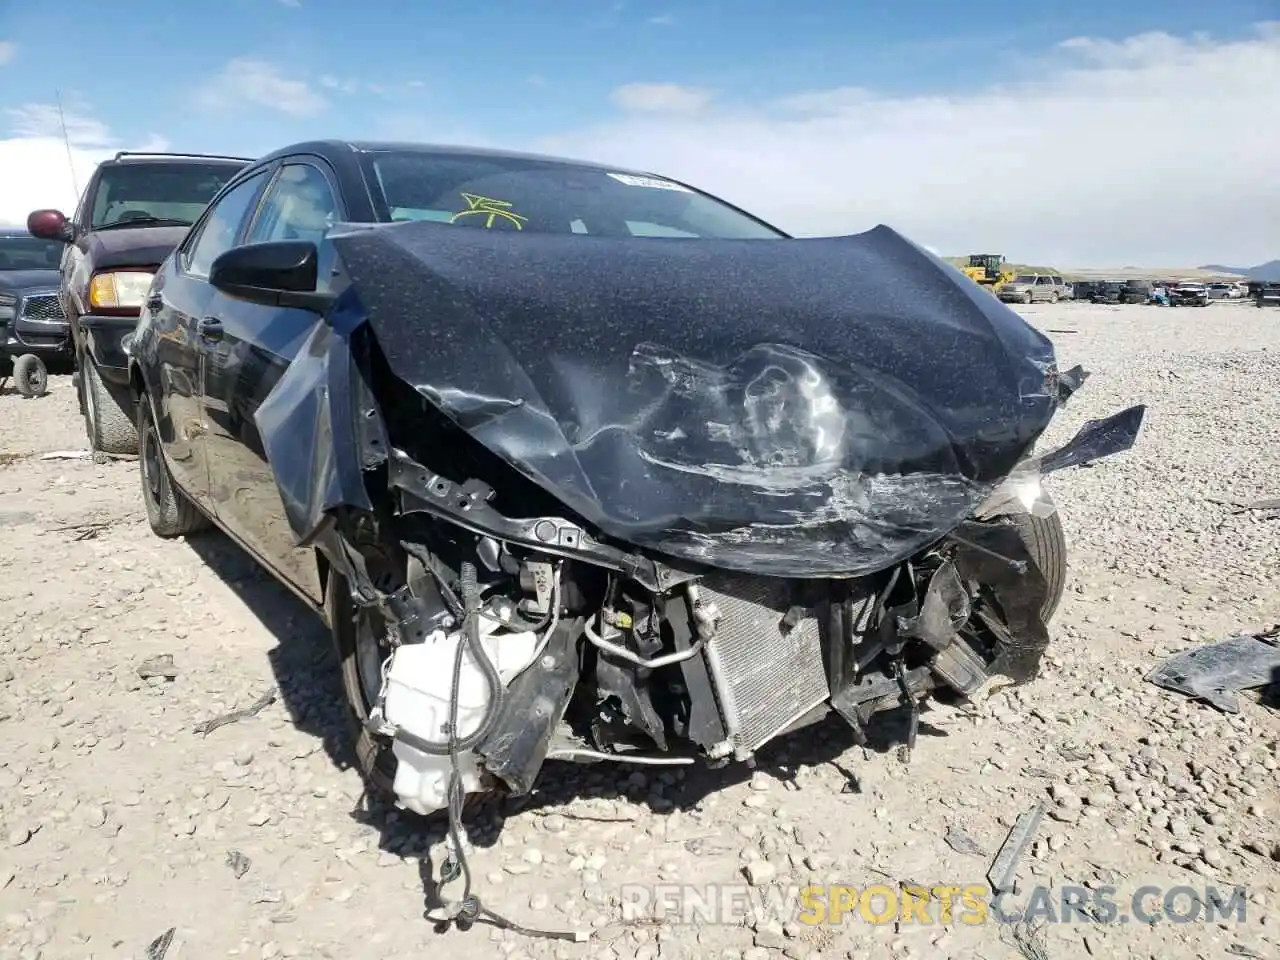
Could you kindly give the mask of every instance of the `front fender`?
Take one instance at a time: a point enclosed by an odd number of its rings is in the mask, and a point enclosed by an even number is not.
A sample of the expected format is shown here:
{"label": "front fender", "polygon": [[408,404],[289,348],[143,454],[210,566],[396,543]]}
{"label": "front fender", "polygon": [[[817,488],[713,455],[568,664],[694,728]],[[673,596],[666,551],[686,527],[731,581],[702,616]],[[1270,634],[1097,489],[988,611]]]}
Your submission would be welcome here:
{"label": "front fender", "polygon": [[1028,513],[1042,518],[1051,515],[1057,509],[1043,484],[1043,477],[1047,474],[1072,467],[1087,466],[1099,460],[1130,449],[1133,445],[1144,421],[1146,406],[1139,404],[1106,418],[1087,421],[1072,439],[1052,452],[1024,461],[995,489],[974,515],[977,520],[1015,513]]}

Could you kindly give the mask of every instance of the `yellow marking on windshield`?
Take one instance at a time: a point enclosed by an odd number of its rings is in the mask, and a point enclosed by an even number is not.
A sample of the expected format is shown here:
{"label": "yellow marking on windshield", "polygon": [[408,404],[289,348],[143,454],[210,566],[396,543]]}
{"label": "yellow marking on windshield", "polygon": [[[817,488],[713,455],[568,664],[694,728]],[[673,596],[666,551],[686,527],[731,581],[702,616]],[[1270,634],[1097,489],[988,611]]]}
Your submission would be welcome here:
{"label": "yellow marking on windshield", "polygon": [[523,224],[528,218],[512,212],[513,203],[462,192],[461,195],[469,208],[454,214],[448,222],[454,223],[462,217],[471,216],[486,216],[485,229],[492,228],[496,217],[510,222],[519,230],[523,230]]}

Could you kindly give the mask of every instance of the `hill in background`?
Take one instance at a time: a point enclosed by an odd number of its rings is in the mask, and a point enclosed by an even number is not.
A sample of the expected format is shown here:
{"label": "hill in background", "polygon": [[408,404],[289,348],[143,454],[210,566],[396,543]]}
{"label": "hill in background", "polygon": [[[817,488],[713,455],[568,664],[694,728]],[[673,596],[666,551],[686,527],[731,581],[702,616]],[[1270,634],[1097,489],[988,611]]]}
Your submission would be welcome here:
{"label": "hill in background", "polygon": [[1280,260],[1273,260],[1266,263],[1251,267],[1240,268],[1217,265],[1201,266],[1201,270],[1231,273],[1242,275],[1254,280],[1271,281],[1280,281]]}

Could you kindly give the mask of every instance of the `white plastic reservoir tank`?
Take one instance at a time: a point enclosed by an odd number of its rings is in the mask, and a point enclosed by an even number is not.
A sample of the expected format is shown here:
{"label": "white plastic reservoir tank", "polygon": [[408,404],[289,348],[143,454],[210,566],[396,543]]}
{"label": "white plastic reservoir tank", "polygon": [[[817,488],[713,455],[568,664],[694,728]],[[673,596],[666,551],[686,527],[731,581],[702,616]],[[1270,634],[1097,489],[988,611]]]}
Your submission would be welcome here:
{"label": "white plastic reservoir tank", "polygon": [[[459,643],[464,643],[461,632],[435,631],[424,643],[404,645],[396,650],[388,672],[385,716],[389,722],[421,739],[446,747],[453,669]],[[392,750],[398,762],[393,786],[399,806],[424,816],[447,807],[451,762],[447,753],[429,755],[396,739]],[[480,640],[505,685],[533,661],[539,639],[534,632],[505,632],[502,625],[481,617]],[[458,735],[461,740],[478,731],[490,700],[488,681],[469,648],[464,650],[459,690]],[[458,756],[465,793],[481,790],[480,770],[472,753],[465,751]]]}

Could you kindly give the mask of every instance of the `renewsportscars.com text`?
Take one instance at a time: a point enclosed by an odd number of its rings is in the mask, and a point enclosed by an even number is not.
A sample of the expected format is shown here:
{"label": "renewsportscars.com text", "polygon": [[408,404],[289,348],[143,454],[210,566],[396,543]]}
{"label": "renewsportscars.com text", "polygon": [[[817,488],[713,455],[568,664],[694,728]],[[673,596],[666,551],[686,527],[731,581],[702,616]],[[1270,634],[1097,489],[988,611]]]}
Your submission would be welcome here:
{"label": "renewsportscars.com text", "polygon": [[860,887],[844,884],[755,887],[745,884],[668,884],[624,886],[621,899],[624,920],[648,919],[674,923],[741,924],[764,920],[793,921],[814,926],[855,922],[874,924],[1040,924],[1213,923],[1246,920],[1247,891],[1237,886],[1222,892],[1216,888],[1141,886],[1126,896],[1111,886],[1089,887],[1071,885],[1029,888],[1024,895],[993,894],[987,884],[892,885],[876,884]]}

